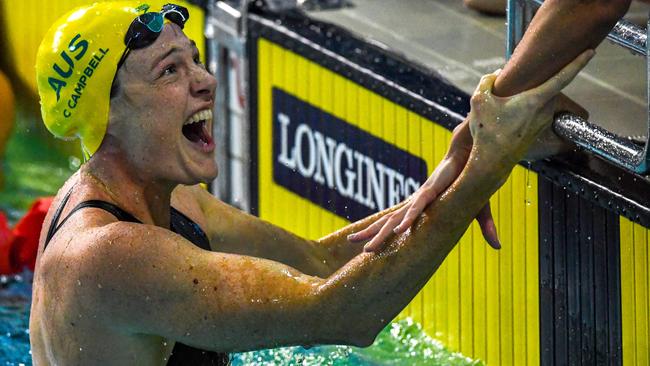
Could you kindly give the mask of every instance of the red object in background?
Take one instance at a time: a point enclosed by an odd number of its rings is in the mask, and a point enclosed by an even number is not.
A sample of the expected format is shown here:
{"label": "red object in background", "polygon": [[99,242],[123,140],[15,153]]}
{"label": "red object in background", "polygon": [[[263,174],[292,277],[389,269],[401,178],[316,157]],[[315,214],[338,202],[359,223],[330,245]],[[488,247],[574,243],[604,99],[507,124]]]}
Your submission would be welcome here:
{"label": "red object in background", "polygon": [[0,274],[6,274],[11,273],[10,252],[14,237],[12,231],[9,229],[7,220],[5,215],[0,211]]}
{"label": "red object in background", "polygon": [[[38,198],[26,214],[16,225],[12,231],[8,230],[6,219],[0,212],[0,274],[10,274],[20,272],[26,267],[33,271],[35,266],[35,262],[38,249],[38,244],[42,226],[48,210],[54,197]],[[3,241],[6,235],[7,240]]]}

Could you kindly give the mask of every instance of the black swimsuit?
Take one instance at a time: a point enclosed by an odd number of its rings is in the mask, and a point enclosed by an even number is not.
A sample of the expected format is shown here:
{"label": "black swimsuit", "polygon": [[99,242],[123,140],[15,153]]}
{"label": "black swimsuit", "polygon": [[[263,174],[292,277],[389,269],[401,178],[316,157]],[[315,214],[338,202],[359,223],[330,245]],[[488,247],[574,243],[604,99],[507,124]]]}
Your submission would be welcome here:
{"label": "black swimsuit", "polygon": [[[230,363],[228,354],[202,350],[195,348],[176,342],[169,360],[166,366],[178,366],[182,365],[201,366],[216,366],[227,365]],[[110,213],[120,221],[139,223],[143,223],[129,213],[113,204],[104,201],[96,200],[90,200],[82,202],[75,206],[65,219],[63,219],[57,226],[56,224],[70,196],[72,189],[66,195],[54,214],[46,238],[44,246],[44,250],[54,235],[69,218],[74,213],[78,210],[87,207],[100,208]],[[203,230],[193,221],[175,208],[171,207],[171,212],[170,229],[202,249],[210,250],[209,239]]]}

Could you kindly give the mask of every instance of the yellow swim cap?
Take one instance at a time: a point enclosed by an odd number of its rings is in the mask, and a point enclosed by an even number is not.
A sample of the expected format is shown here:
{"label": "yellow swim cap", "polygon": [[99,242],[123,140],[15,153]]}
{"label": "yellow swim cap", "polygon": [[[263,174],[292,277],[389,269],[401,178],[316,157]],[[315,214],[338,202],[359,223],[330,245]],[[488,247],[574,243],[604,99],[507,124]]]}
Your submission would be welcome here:
{"label": "yellow swim cap", "polygon": [[97,3],[73,10],[56,21],[46,34],[38,50],[36,66],[37,82],[41,105],[42,118],[48,130],[58,137],[66,139],[78,137],[86,154],[92,154],[98,149],[105,134],[108,123],[111,85],[117,69],[117,65],[126,47],[124,43],[125,34],[133,20],[146,9],[141,2],[125,1]]}

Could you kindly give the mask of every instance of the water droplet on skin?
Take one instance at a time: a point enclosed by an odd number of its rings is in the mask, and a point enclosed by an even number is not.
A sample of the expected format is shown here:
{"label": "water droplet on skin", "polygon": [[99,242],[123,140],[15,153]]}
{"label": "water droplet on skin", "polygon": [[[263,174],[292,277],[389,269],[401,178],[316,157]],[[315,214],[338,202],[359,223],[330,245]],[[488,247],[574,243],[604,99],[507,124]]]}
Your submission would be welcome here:
{"label": "water droplet on skin", "polygon": [[81,286],[81,282],[78,278],[77,282],[78,286]]}

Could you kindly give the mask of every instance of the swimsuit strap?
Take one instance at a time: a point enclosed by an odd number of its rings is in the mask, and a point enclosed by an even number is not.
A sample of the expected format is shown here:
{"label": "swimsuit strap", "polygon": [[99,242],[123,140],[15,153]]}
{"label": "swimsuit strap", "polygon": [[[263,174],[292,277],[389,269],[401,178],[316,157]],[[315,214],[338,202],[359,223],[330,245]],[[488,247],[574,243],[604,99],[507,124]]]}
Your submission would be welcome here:
{"label": "swimsuit strap", "polygon": [[123,221],[135,223],[142,223],[139,219],[135,218],[132,214],[113,204],[105,201],[97,200],[87,200],[77,205],[71,212],[66,219],[70,217],[74,212],[80,209],[87,207],[99,208],[104,210],[110,213],[114,216],[120,221]]}
{"label": "swimsuit strap", "polygon": [[57,210],[50,226],[44,246],[44,249],[55,234],[75,212],[83,208],[89,207],[102,209],[110,213],[120,221],[123,221],[137,223],[142,223],[142,222],[129,213],[117,206],[111,203],[99,200],[92,200],[84,201],[75,206],[72,210],[59,224],[55,226],[56,222],[69,198],[72,189],[66,195],[62,203]]}
{"label": "swimsuit strap", "polygon": [[171,206],[170,228],[172,231],[182,236],[186,239],[202,249],[210,251],[211,249],[209,239],[205,233],[198,224],[181,212],[172,207]]}
{"label": "swimsuit strap", "polygon": [[69,199],[72,192],[71,188],[66,194],[63,199],[56,211],[51,221],[50,227],[49,227],[44,246],[44,250],[48,244],[51,239],[58,229],[59,229],[60,225],[57,226],[56,224],[61,214],[64,207]]}

